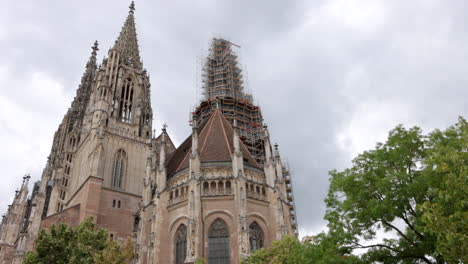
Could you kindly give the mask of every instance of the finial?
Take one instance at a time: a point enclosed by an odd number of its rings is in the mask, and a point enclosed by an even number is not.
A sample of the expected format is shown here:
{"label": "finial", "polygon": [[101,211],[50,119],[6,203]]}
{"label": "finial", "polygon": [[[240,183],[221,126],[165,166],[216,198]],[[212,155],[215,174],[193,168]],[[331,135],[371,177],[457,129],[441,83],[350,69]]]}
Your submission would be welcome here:
{"label": "finial", "polygon": [[29,173],[27,174],[25,174],[23,178],[23,186],[25,183],[29,183],[28,182],[31,177]]}
{"label": "finial", "polygon": [[98,50],[99,50],[98,47],[98,43],[97,39],[94,43],[94,44],[92,48],[93,52],[92,51],[92,55],[96,55]]}
{"label": "finial", "polygon": [[162,130],[164,131],[162,132],[166,132],[166,128],[168,127],[166,123],[164,123],[163,126]]}
{"label": "finial", "polygon": [[129,7],[130,10],[129,13],[133,14],[135,9],[135,6],[134,1],[132,1]]}
{"label": "finial", "polygon": [[275,157],[279,158],[280,154],[279,153],[278,144],[276,143],[274,144],[275,152],[274,150]]}

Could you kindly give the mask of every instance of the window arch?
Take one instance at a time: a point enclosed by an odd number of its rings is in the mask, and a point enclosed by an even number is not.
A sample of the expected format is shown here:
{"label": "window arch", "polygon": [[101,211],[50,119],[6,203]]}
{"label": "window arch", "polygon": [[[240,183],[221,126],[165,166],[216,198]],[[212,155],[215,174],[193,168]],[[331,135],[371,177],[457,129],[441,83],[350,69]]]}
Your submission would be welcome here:
{"label": "window arch", "polygon": [[119,118],[124,122],[130,123],[132,118],[132,110],[133,92],[134,92],[132,79],[130,77],[125,80],[123,85],[121,89],[120,103],[119,108]]}
{"label": "window arch", "polygon": [[181,264],[185,263],[186,256],[187,250],[187,227],[183,224],[181,224],[178,228],[175,235],[175,263],[177,264]]}
{"label": "window arch", "polygon": [[229,232],[227,226],[225,222],[218,217],[211,225],[209,229],[208,235],[209,249],[209,264],[230,264],[230,251]]}
{"label": "window arch", "polygon": [[112,181],[111,183],[112,187],[121,188],[124,176],[124,174],[126,166],[126,155],[125,150],[121,149],[117,151],[117,152],[114,160],[112,174]]}
{"label": "window arch", "polygon": [[69,144],[70,148],[74,148],[76,144],[76,140],[74,136],[72,136],[69,141]]}
{"label": "window arch", "polygon": [[264,234],[261,228],[258,224],[258,223],[254,221],[254,222],[249,225],[249,233],[250,251],[253,252],[264,247]]}

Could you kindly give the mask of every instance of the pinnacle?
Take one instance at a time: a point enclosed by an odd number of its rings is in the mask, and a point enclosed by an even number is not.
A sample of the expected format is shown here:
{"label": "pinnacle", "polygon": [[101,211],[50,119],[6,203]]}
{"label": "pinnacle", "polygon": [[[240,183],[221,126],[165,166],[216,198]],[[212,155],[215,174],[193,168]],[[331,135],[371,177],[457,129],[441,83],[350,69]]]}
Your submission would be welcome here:
{"label": "pinnacle", "polygon": [[135,5],[134,1],[132,1],[129,7],[130,11],[128,12],[133,14],[135,9]]}
{"label": "pinnacle", "polygon": [[86,69],[85,76],[87,71],[94,71],[94,69],[96,66],[96,61],[97,51],[99,50],[98,45],[98,41],[96,40],[91,48],[92,50],[91,55],[86,65]]}
{"label": "pinnacle", "polygon": [[97,55],[97,51],[99,50],[98,46],[98,42],[97,39],[94,43],[94,45],[92,47],[92,55],[95,56]]}
{"label": "pinnacle", "polygon": [[113,48],[121,52],[121,58],[123,58],[123,62],[131,66],[141,69],[142,67],[139,53],[137,37],[135,25],[134,16],[135,5],[133,0],[129,7],[129,13],[127,17],[120,33],[115,43]]}

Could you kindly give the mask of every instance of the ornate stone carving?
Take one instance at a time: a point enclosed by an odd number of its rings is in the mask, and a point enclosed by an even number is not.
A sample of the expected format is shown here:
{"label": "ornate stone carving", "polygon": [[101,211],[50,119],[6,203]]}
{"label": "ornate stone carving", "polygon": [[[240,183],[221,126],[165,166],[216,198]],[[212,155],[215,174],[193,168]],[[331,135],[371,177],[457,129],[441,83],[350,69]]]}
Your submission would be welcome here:
{"label": "ornate stone carving", "polygon": [[193,258],[195,256],[196,244],[196,221],[192,219],[192,220],[189,221],[190,228],[191,232],[190,241],[190,254]]}
{"label": "ornate stone carving", "polygon": [[203,168],[202,171],[202,177],[205,179],[212,179],[222,177],[226,177],[224,178],[231,177],[232,175],[232,169],[230,168],[224,167],[222,168]]}

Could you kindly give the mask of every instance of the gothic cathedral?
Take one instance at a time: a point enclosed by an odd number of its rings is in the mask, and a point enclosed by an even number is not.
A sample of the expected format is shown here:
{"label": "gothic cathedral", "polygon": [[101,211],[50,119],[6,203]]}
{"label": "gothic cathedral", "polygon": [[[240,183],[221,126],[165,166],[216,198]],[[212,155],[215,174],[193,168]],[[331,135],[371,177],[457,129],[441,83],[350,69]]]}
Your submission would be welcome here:
{"label": "gothic cathedral", "polygon": [[35,183],[30,194],[28,188],[29,175],[24,177],[22,186],[17,192],[0,225],[0,263],[21,263],[26,252],[33,250],[39,230],[48,228],[51,224],[65,223],[75,226],[91,216],[97,227],[107,229],[112,239],[122,242],[130,238],[134,241],[137,258],[134,262],[142,264],[191,263],[202,257],[210,264],[225,263],[239,264],[242,258],[287,234],[297,235],[297,225],[290,174],[286,164],[282,163],[277,145],[271,145],[267,126],[263,122],[261,110],[244,90],[242,74],[234,48],[235,44],[220,38],[213,39],[203,66],[203,99],[191,114],[192,133],[179,147],[175,147],[165,126],[160,135],[155,135],[152,125],[151,88],[149,76],[140,59],[134,16],[135,8],[132,2],[128,16],[118,38],[100,65],[95,64],[99,43],[94,44],[75,98],[54,135],[52,149],[40,181]]}

